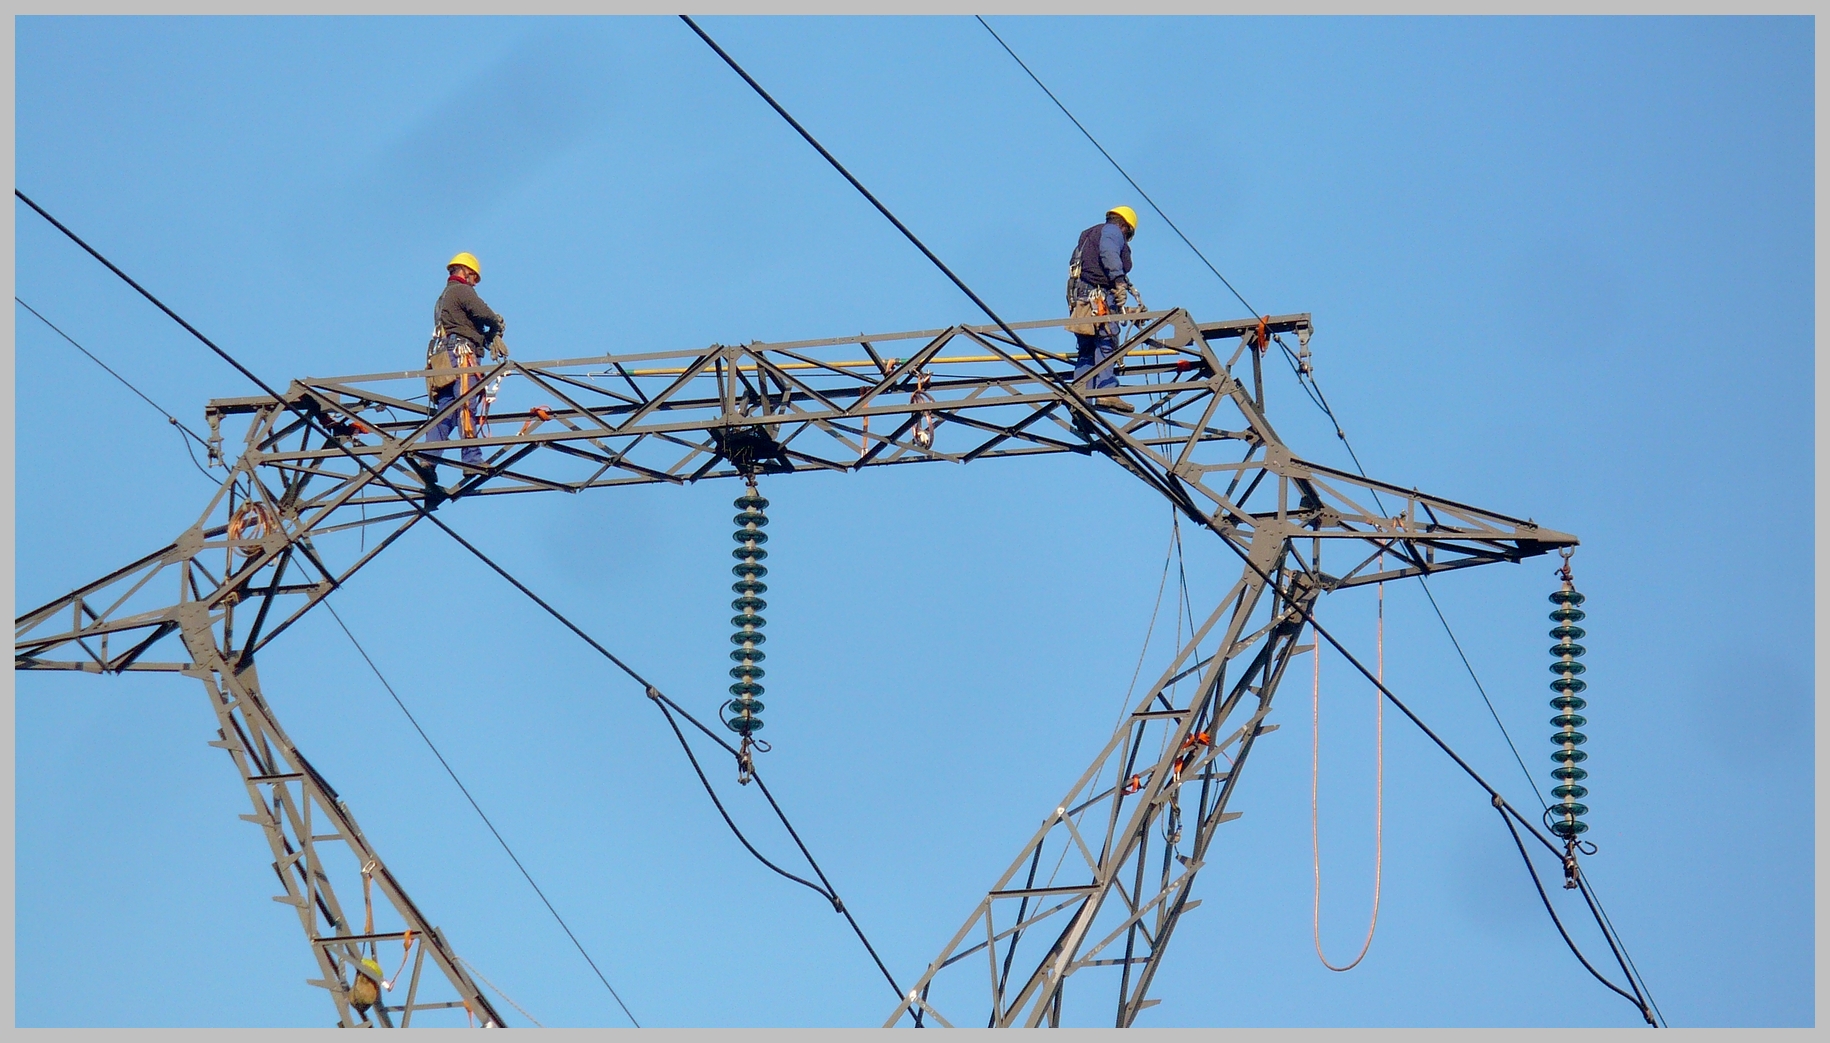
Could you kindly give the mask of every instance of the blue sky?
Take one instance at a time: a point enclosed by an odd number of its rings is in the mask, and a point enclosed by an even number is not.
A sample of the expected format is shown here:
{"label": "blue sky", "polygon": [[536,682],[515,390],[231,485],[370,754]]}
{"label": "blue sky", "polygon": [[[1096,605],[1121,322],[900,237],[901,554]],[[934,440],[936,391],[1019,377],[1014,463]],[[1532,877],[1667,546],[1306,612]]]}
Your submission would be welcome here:
{"label": "blue sky", "polygon": [[[1593,880],[1672,1025],[1807,1025],[1813,1022],[1813,25],[1809,19],[1007,19],[993,23],[1260,311],[1313,313],[1318,376],[1369,474],[1579,534],[1578,584],[1589,595]],[[524,358],[935,327],[979,316],[676,19],[17,19],[16,183],[267,380],[413,366],[449,254],[471,250]],[[1143,643],[1169,533],[1168,507],[1107,460],[1076,458],[772,480],[770,779],[829,874],[899,978],[916,977],[1102,742]],[[755,865],[721,827],[659,717],[632,686],[435,531],[414,530],[334,602],[645,1025],[858,1025],[882,1021],[889,991],[828,905]],[[196,684],[178,677],[16,676],[16,1018],[19,1025],[322,1025],[333,1018],[292,914],[271,902],[271,871]],[[1556,936],[1486,798],[1406,724],[1388,715],[1383,906],[1370,956],[1348,975],[1323,970],[1310,945],[1308,685],[1288,683],[1196,893],[1140,1025],[1632,1025],[1636,1012],[1585,977]],[[1055,316],[1068,245],[1111,204],[1138,206],[1137,281],[1150,302],[1219,320],[1243,311],[972,19],[707,19],[702,24],[1007,319]],[[547,1025],[619,1025],[621,1015],[329,618],[310,618],[262,654],[263,680],[280,717],[458,951]],[[456,506],[447,519],[694,710],[709,715],[723,686],[729,483]],[[36,605],[165,543],[192,522],[211,494],[164,420],[16,307],[16,604]],[[209,399],[254,389],[22,206],[15,206],[16,293],[188,423]],[[1547,561],[1443,576],[1432,587],[1540,784],[1548,782]],[[1323,938],[1337,961],[1364,931],[1372,861],[1373,701],[1335,668],[1323,690]],[[1415,584],[1388,588],[1387,678],[1464,756],[1526,804],[1526,783]],[[1331,429],[1283,372],[1268,386],[1271,419],[1300,455],[1348,466]],[[1192,536],[1187,559],[1195,611],[1236,576],[1236,558]],[[1360,649],[1373,641],[1364,590],[1321,608]],[[779,853],[750,793],[737,812]]]}

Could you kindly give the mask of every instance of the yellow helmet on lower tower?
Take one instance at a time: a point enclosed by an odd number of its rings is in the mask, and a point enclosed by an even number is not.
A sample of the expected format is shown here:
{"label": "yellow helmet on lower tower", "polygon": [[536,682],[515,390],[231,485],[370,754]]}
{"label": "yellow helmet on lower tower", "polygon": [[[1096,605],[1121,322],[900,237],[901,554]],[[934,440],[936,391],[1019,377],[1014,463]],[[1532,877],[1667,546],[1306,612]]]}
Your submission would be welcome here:
{"label": "yellow helmet on lower tower", "polygon": [[1126,206],[1117,206],[1107,210],[1107,215],[1117,215],[1135,232],[1138,225],[1137,213],[1130,207]]}
{"label": "yellow helmet on lower tower", "polygon": [[480,263],[474,255],[468,252],[458,252],[447,264],[447,269],[461,265],[468,268],[477,274],[480,282]]}

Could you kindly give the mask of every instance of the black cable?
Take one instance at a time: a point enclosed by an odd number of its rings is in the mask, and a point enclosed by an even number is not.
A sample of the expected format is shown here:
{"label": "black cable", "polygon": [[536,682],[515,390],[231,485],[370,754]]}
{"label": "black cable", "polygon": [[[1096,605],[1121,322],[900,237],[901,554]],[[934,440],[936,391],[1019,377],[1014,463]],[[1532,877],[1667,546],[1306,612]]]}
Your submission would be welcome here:
{"label": "black cable", "polygon": [[[976,19],[1036,84],[1204,264],[1249,311],[1256,315],[1256,310],[1208,259],[1149,195],[984,19],[975,15]],[[1513,754],[1542,805],[1546,803],[1535,778],[1525,766],[1517,747],[1498,714],[1454,633],[1429,590],[1423,576],[1418,576],[1431,603]],[[1317,407],[1327,416],[1361,476],[1366,477],[1365,470],[1313,374],[1305,372],[1280,336],[1277,341],[1298,377],[1299,384]]]}
{"label": "black cable", "polygon": [[1516,844],[1546,909],[1566,944],[1585,969],[1606,987],[1635,1004],[1647,1022],[1656,1025],[1645,1005],[1638,997],[1623,990],[1610,981],[1592,966],[1573,942],[1549,900],[1538,874],[1513,824],[1513,819],[1505,813],[1506,807],[1497,798],[1494,803]]}
{"label": "black cable", "polygon": [[811,889],[830,902],[837,901],[832,894],[818,885],[781,868],[760,853],[750,842],[733,820],[708,780],[684,735],[680,730],[669,709],[657,700],[656,704],[669,724],[707,794],[731,831],[750,854],[766,867],[785,878]]}
{"label": "black cable", "polygon": [[[1036,349],[1029,347],[1017,334],[1002,318],[997,317],[997,313],[978,295],[955,274],[945,263],[921,242],[910,229],[884,206],[870,190],[860,183],[844,166],[813,137],[802,124],[789,114],[774,97],[770,97],[769,92],[743,69],[723,48],[719,48],[716,41],[706,35],[705,30],[698,26],[690,16],[681,15],[681,19],[701,40],[705,40],[705,44],[721,59],[746,82],[750,85],[750,90],[754,90],[764,102],[769,102],[770,108],[774,108],[780,117],[796,130],[796,134],[800,134],[814,149],[844,177],[866,200],[890,221],[914,246],[944,274],[975,304],[1004,331],[1006,336],[1013,340],[1016,344],[1030,353],[1030,357],[1037,357]],[[1422,717],[1412,713],[1410,708],[1389,688],[1356,657],[1333,635],[1319,624],[1307,608],[1298,602],[1292,602],[1291,608],[1315,629],[1319,639],[1324,639],[1332,645],[1336,651],[1340,651],[1342,657],[1348,661],[1369,681],[1403,714],[1420,730],[1451,759],[1478,785],[1488,793],[1504,811],[1511,811],[1510,806],[1505,803],[1498,790],[1493,788],[1470,764],[1459,756],[1447,743],[1422,721]],[[1213,528],[1213,523],[1200,512],[1199,505],[1195,505],[1185,490],[1180,488],[1172,478],[1165,481],[1155,478],[1155,475],[1135,459],[1131,459],[1131,455],[1122,441],[1110,441],[1114,451],[1114,457],[1122,457],[1122,461],[1129,464],[1129,468],[1153,487],[1161,492],[1177,505],[1192,518]],[[1047,368],[1043,368],[1043,374],[1039,379],[1047,384],[1052,384],[1060,392],[1068,397],[1088,415],[1101,425],[1109,426],[1103,417],[1094,413],[1081,397],[1068,386],[1062,386],[1051,380]],[[1276,586],[1268,575],[1253,560],[1230,540],[1222,540],[1246,565],[1250,569],[1269,586]],[[1512,814],[1513,818],[1519,818],[1519,823],[1542,844],[1551,851],[1555,851],[1555,845],[1527,822],[1517,816],[1517,812],[1513,811]],[[1560,919],[1557,923],[1557,930],[1564,930]],[[1513,829],[1512,820],[1508,820],[1506,827]],[[1614,992],[1621,992],[1610,983],[1608,988],[1614,988]],[[1513,831],[1513,840],[1517,840],[1517,831]],[[1581,953],[1577,952],[1577,959],[1581,959]],[[1543,893],[1543,887],[1539,887],[1539,893]],[[1587,958],[1582,966],[1588,966]],[[1548,908],[1548,898],[1546,898],[1546,908]],[[1570,946],[1574,951],[1574,941]],[[1595,968],[1590,968],[1591,973]],[[1523,849],[1523,841],[1520,848]],[[1605,983],[1606,979],[1600,979]],[[1555,913],[1551,913],[1553,918]]]}
{"label": "black cable", "polygon": [[373,660],[327,599],[323,604],[390,695],[419,735],[537,895],[602,982],[635,1027],[641,1027],[624,1002],[572,930],[467,788]]}
{"label": "black cable", "polygon": [[[1256,315],[1256,310],[1225,277],[1109,152],[983,18],[973,16],[1101,154],[1125,179],[1202,262],[1250,312]],[[1545,802],[1536,780],[1526,768],[1518,750],[1456,637],[1428,588],[1423,582],[1425,592],[1513,754],[1542,806]],[[1313,374],[1305,373],[1297,359],[1279,336],[1278,341],[1298,378],[1299,385],[1335,427],[1335,431],[1362,477],[1366,476],[1365,470]]]}
{"label": "black cable", "polygon": [[[855,177],[718,44],[687,15],[679,15],[681,19],[776,112],[964,294],[1015,344],[1023,349],[1040,369],[1035,378],[1068,401],[1073,412],[1098,431],[1114,458],[1148,484],[1178,503],[1188,502],[1186,494],[1172,488],[1152,473],[1118,435],[1110,420],[1095,411],[1080,391],[1056,379],[1048,368],[1045,355],[1027,343],[981,298]],[[1198,509],[1193,517],[1201,521]]]}
{"label": "black cable", "polygon": [[1104,147],[1068,109],[982,17],[975,15],[976,19],[1022,69],[1044,92],[1159,216],[1250,313],[1257,315],[1257,311],[1219,271]]}
{"label": "black cable", "polygon": [[[650,686],[646,693],[667,718],[703,785],[732,832],[755,857],[770,869],[813,890],[826,898],[847,921],[901,1001],[906,998],[896,981],[818,864],[767,787],[759,770],[752,766],[750,774],[824,887],[817,886],[778,867],[758,853],[728,815],[705,776],[672,715],[676,712],[736,759],[740,753],[719,735],[670,698]],[[919,1010],[914,1010],[916,1024],[920,1026],[921,1016]]]}
{"label": "black cable", "polygon": [[[375,480],[381,483],[413,508],[585,642],[638,683],[652,698],[663,700],[734,755],[736,751],[652,685],[647,680],[439,518],[421,501],[417,502],[338,439],[332,437],[313,413],[283,398],[273,388],[195,328],[82,239],[16,188],[14,194],[59,230],[275,400],[277,404],[297,414],[304,423],[326,435],[330,443]],[[849,912],[840,908],[874,960],[876,952]],[[770,802],[786,825],[785,817],[771,797]],[[897,988],[898,1000],[904,998]],[[815,864],[815,871],[825,879]]]}
{"label": "black cable", "polygon": [[[157,411],[176,429],[208,450],[210,444],[126,379],[31,306],[15,295],[15,301],[61,337]],[[211,474],[196,459],[189,443],[181,439],[191,463],[213,484],[220,485],[220,480]]]}
{"label": "black cable", "polygon": [[[1622,943],[1620,947],[1620,952],[1630,970],[1630,976],[1637,981],[1639,988],[1662,1025],[1669,1027],[1646,981]],[[1605,932],[1618,938],[1618,934],[1606,912],[1599,895],[1594,892],[1587,872],[1579,867],[1578,872],[1578,880],[1592,898],[1601,921],[1605,926]]]}

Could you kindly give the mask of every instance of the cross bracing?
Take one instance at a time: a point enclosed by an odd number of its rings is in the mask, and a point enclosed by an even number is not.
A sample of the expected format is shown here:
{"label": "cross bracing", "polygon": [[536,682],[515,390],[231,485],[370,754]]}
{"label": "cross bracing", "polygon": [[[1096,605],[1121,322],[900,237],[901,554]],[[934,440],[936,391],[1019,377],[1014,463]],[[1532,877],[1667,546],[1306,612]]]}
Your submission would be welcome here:
{"label": "cross bracing", "polygon": [[[348,1006],[355,974],[353,930],[315,846],[344,843],[378,883],[386,871],[335,794],[284,737],[254,678],[254,655],[424,517],[472,496],[585,490],[738,476],[1077,453],[1105,455],[1161,490],[1242,556],[1246,572],[919,981],[898,1017],[966,1024],[1055,1024],[1066,979],[1088,967],[1117,974],[1119,1025],[1136,1018],[1176,922],[1197,903],[1188,894],[1264,721],[1281,674],[1304,632],[1302,608],[1327,591],[1533,556],[1577,541],[1526,521],[1307,462],[1292,454],[1265,417],[1261,361],[1270,336],[1311,334],[1307,314],[1204,324],[1180,309],[1136,314],[1106,366],[1073,379],[1071,355],[1033,347],[1061,344],[1068,319],[802,341],[496,363],[463,374],[479,395],[494,387],[524,408],[497,411],[482,438],[483,465],[442,464],[457,480],[429,485],[427,451],[452,453],[464,443],[427,441],[448,412],[428,413],[421,370],[295,380],[281,395],[212,400],[206,412],[215,446],[239,432],[243,446],[199,520],[167,546],[16,619],[16,668],[108,672],[167,669],[201,677],[217,707],[223,745],[239,767],[288,888],[345,1025],[390,1019],[386,1000],[367,1016]],[[382,894],[440,969],[459,1003],[500,1024],[443,940],[390,879]],[[989,961],[989,993],[969,1000],[951,982],[976,955]],[[1059,854],[1073,884],[1036,883],[1034,872]],[[1107,366],[1119,370],[1121,387],[1093,390],[1089,382]],[[337,819],[336,831],[316,836],[305,824],[313,813]]]}

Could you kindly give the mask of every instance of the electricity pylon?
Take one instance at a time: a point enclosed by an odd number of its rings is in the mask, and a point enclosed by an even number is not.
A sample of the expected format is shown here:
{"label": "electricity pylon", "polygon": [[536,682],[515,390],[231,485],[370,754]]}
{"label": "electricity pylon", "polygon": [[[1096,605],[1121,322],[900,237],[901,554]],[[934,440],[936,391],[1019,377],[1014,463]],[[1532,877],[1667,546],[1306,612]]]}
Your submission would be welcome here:
{"label": "electricity pylon", "polygon": [[[1202,324],[1180,309],[1136,314],[1105,366],[1072,380],[1070,355],[1038,350],[996,327],[968,327],[811,341],[497,363],[460,372],[470,397],[494,397],[506,382],[526,408],[494,413],[495,429],[468,443],[428,440],[457,403],[433,414],[418,400],[426,370],[295,380],[282,395],[213,400],[206,409],[214,450],[229,474],[200,518],[170,545],[16,619],[16,669],[180,672],[202,679],[220,723],[218,739],[239,769],[287,892],[278,899],[296,907],[343,1025],[407,1023],[419,1009],[465,1006],[479,1023],[502,1024],[442,935],[424,920],[327,783],[285,737],[254,675],[255,655],[415,524],[465,498],[940,461],[966,462],[1072,452],[1107,456],[1153,486],[1242,555],[1246,572],[922,977],[898,1015],[945,1021],[939,973],[983,949],[990,963],[990,1024],[1057,1024],[1065,979],[1086,966],[1119,966],[1119,1025],[1135,1019],[1198,872],[1242,770],[1303,627],[1298,609],[1324,591],[1538,555],[1576,541],[1565,533],[1298,460],[1263,417],[1262,359],[1276,336],[1294,334],[1305,353],[1311,327],[1307,314]],[[356,1009],[363,946],[396,940],[418,954],[405,1002]],[[353,929],[342,895],[373,881],[400,927]],[[485,463],[458,465],[454,484],[431,485],[428,453],[479,444]],[[1049,845],[1072,850],[1071,884],[1036,883]],[[456,999],[420,999],[419,971],[429,953]],[[1019,944],[1045,921],[1062,925],[1036,958]],[[1322,543],[1357,545],[1334,574],[1321,570]],[[224,421],[244,424],[242,450],[231,462],[221,452]],[[1064,319],[1019,324],[1012,329],[1058,339]],[[1185,785],[1199,791],[1185,842],[1179,811]],[[1126,385],[1093,391],[1089,382],[1109,366],[1124,373]],[[1158,823],[1173,837],[1154,851],[1148,837]],[[1394,515],[1368,507],[1374,493],[1388,497]],[[1249,355],[1251,387],[1233,371]],[[1104,957],[1123,938],[1124,957]]]}

